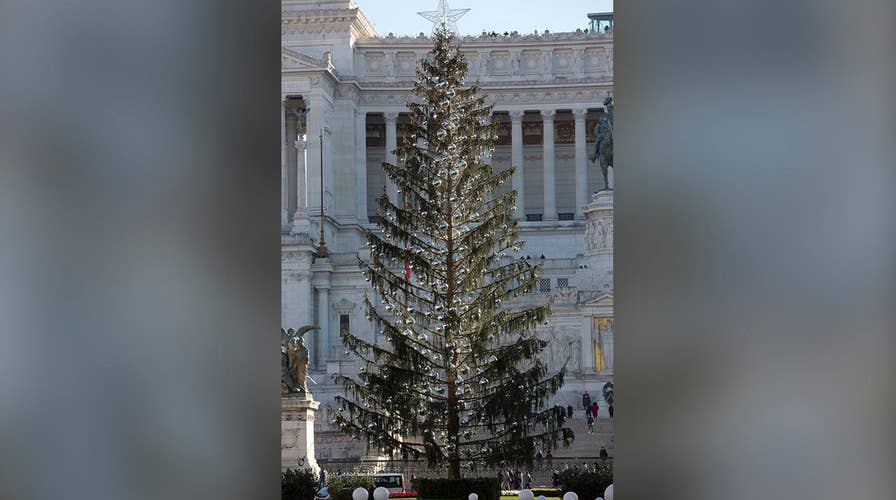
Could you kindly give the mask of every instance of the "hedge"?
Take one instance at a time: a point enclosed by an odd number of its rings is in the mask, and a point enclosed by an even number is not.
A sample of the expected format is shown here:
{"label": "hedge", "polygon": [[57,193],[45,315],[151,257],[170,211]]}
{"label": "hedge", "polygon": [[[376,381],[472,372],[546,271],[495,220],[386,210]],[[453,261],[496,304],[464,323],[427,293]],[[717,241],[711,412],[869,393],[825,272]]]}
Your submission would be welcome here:
{"label": "hedge", "polygon": [[311,470],[296,470],[288,469],[281,474],[281,500],[306,500],[313,499],[319,488],[319,484],[317,476]]}
{"label": "hedge", "polygon": [[374,487],[373,477],[367,476],[339,475],[341,476],[332,476],[329,480],[329,495],[332,500],[352,500],[352,493],[356,488],[361,487],[367,489],[369,494],[368,499],[372,498],[372,494]]}
{"label": "hedge", "polygon": [[479,500],[500,500],[500,481],[496,478],[467,478],[457,479],[435,478],[419,478],[414,482],[419,500],[467,500],[469,493],[477,493]]}
{"label": "hedge", "polygon": [[560,472],[560,483],[561,489],[564,494],[571,491],[576,493],[580,499],[591,499],[602,497],[605,490],[609,485],[613,483],[613,470],[611,465],[599,465],[596,471],[581,471],[577,469],[573,469],[565,470]]}

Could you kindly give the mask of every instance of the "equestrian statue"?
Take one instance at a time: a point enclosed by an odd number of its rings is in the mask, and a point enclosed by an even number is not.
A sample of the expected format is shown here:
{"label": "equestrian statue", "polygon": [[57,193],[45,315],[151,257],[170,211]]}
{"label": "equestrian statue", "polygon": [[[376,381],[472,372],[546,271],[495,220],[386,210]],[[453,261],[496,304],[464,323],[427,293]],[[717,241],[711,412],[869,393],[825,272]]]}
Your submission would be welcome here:
{"label": "equestrian statue", "polygon": [[604,181],[604,190],[610,190],[608,179],[608,168],[613,166],[613,100],[609,95],[604,101],[605,111],[594,128],[595,143],[593,151],[588,157],[591,162],[597,162],[601,169]]}

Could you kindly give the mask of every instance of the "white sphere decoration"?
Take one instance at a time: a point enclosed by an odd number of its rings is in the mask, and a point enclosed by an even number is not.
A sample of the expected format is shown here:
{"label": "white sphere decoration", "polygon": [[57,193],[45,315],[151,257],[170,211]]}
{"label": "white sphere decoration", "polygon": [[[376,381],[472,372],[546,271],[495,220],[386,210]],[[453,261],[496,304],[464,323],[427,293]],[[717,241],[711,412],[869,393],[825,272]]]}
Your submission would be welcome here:
{"label": "white sphere decoration", "polygon": [[474,493],[470,493],[468,497],[468,500],[478,500],[478,494]]}
{"label": "white sphere decoration", "polygon": [[604,493],[604,500],[613,500],[613,484],[610,484],[606,489]]}
{"label": "white sphere decoration", "polygon": [[546,499],[543,495],[539,495],[537,498],[537,500],[546,500]]}
{"label": "white sphere decoration", "polygon": [[353,491],[352,496],[353,500],[367,500],[369,496],[368,491],[362,487],[358,487]]}
{"label": "white sphere decoration", "polygon": [[529,489],[524,489],[520,491],[518,496],[519,500],[534,500],[534,496],[533,492]]}
{"label": "white sphere decoration", "polygon": [[563,496],[563,500],[578,500],[578,497],[576,493],[572,492],[568,492]]}
{"label": "white sphere decoration", "polygon": [[374,500],[387,500],[389,497],[389,490],[386,488],[381,486],[376,488],[373,492],[373,496]]}

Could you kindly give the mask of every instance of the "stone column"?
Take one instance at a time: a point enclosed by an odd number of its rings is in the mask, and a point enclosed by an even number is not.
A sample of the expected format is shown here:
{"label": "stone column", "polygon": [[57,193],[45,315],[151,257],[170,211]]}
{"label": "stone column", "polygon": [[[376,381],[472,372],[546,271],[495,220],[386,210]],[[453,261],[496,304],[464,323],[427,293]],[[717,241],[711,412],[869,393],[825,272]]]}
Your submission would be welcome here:
{"label": "stone column", "polygon": [[[307,212],[309,216],[317,216],[320,211],[321,196],[320,189],[320,173],[321,151],[319,137],[325,126],[325,110],[323,109],[326,105],[320,96],[309,96],[305,118],[306,122],[305,131],[307,139],[306,146],[307,161],[306,166],[306,180],[308,188],[306,192],[306,200]],[[329,163],[329,158],[324,158],[325,168]]]}
{"label": "stone column", "polygon": [[293,233],[307,232],[311,230],[308,210],[307,167],[309,161],[307,157],[308,151],[308,144],[312,138],[307,136],[309,117],[309,108],[300,108],[294,113],[295,119],[295,126],[293,130],[293,145],[296,151],[295,187],[295,209],[292,222],[292,229]]}
{"label": "stone column", "polygon": [[541,115],[543,119],[543,188],[544,192],[543,197],[544,211],[543,216],[543,220],[548,221],[554,221],[558,220],[556,204],[555,161],[554,128],[554,122],[555,110],[542,110]]}
{"label": "stone column", "polygon": [[514,110],[509,112],[511,120],[511,138],[512,142],[511,151],[511,163],[516,169],[512,177],[512,187],[517,193],[516,209],[514,215],[515,219],[525,220],[524,174],[523,155],[523,144],[522,125],[523,111]]}
{"label": "stone column", "polygon": [[[480,159],[483,164],[491,164],[492,152],[487,150],[486,150],[482,152]],[[494,116],[490,115],[485,117],[484,121],[487,126],[493,122]],[[492,192],[488,194],[488,201],[493,201],[496,197],[496,192]]]}
{"label": "stone column", "polygon": [[588,202],[587,196],[588,192],[586,130],[586,119],[587,109],[582,108],[573,110],[575,122],[575,196],[576,203],[575,214],[576,219],[584,219],[584,207]]}
{"label": "stone column", "polygon": [[368,223],[367,190],[368,188],[367,183],[366,134],[366,111],[355,109],[356,126],[355,131],[356,171],[356,216],[360,224]]}
{"label": "stone column", "polygon": [[582,345],[581,353],[582,357],[582,373],[593,373],[595,368],[594,359],[593,338],[594,320],[593,316],[582,316],[582,327],[581,329],[582,335],[581,339]]}
{"label": "stone column", "polygon": [[296,217],[300,214],[304,215],[307,214],[307,198],[306,175],[306,151],[307,139],[303,139],[301,133],[298,132],[294,145],[297,151],[296,164]]}
{"label": "stone column", "polygon": [[[397,161],[395,150],[397,147],[397,124],[398,112],[385,112],[384,117],[386,125],[386,162],[395,165]],[[397,191],[397,186],[392,180],[387,177],[386,181],[387,193],[389,198],[394,204],[398,205],[399,201]]]}
{"label": "stone column", "polygon": [[330,327],[330,317],[329,290],[331,286],[331,274],[334,269],[328,258],[317,258],[312,266],[312,270],[314,274],[314,287],[317,292],[317,321],[316,326],[320,326],[312,346],[318,352],[316,356],[312,350],[312,356],[319,367],[325,367],[324,361],[338,358],[338,352],[331,352],[330,346],[334,343],[331,338],[332,334]]}
{"label": "stone column", "polygon": [[288,181],[288,169],[286,131],[286,111],[287,105],[286,96],[281,97],[280,116],[281,142],[281,228],[288,227],[288,219],[289,199],[288,192],[289,188]]}

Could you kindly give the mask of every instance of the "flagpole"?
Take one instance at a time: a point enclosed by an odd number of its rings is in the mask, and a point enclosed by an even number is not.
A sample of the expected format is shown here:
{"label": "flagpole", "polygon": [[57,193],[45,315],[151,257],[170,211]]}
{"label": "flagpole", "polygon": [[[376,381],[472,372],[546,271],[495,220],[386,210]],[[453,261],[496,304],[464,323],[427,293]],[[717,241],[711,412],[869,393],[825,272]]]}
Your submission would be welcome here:
{"label": "flagpole", "polygon": [[319,239],[319,245],[316,256],[318,258],[327,258],[329,253],[325,243],[324,224],[324,160],[323,137],[323,128],[321,128],[319,139],[320,149],[320,215],[319,224],[320,228]]}

